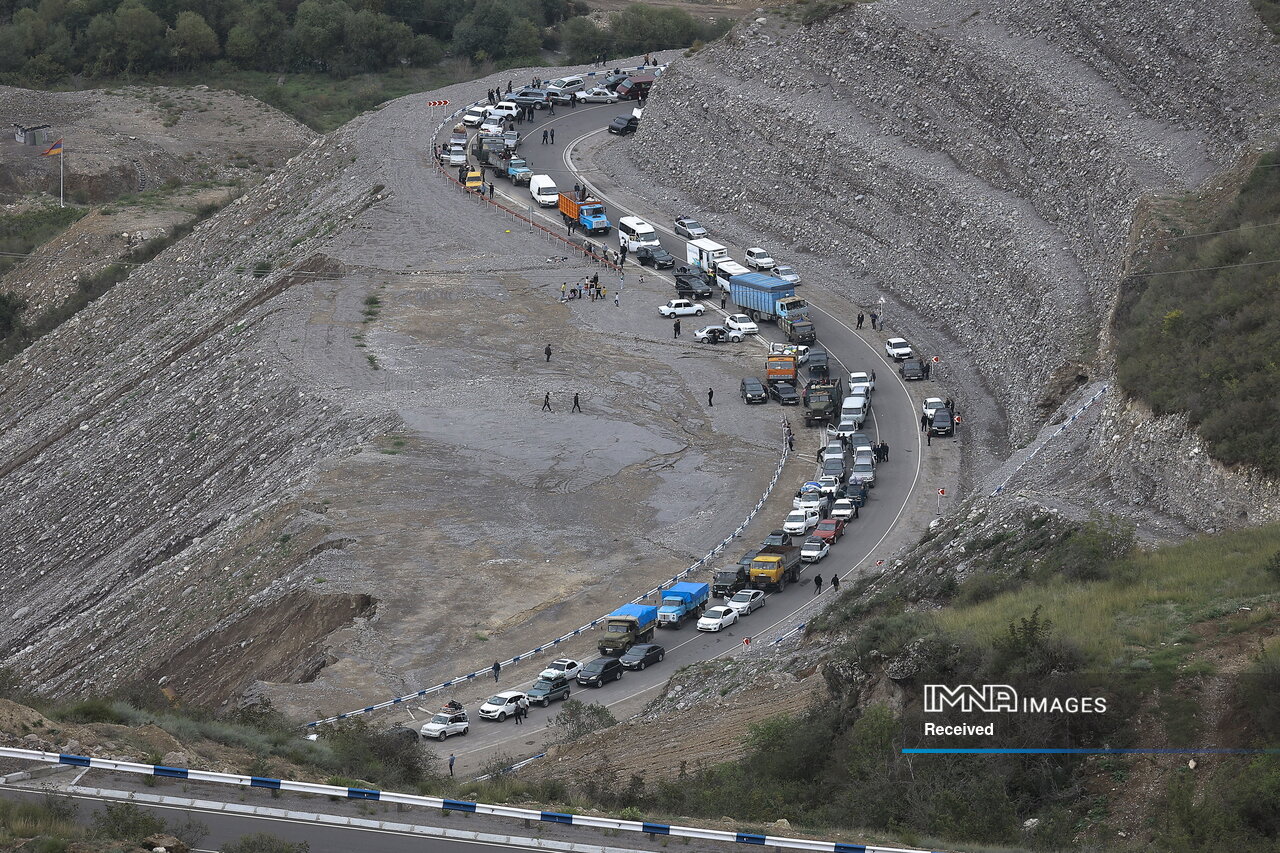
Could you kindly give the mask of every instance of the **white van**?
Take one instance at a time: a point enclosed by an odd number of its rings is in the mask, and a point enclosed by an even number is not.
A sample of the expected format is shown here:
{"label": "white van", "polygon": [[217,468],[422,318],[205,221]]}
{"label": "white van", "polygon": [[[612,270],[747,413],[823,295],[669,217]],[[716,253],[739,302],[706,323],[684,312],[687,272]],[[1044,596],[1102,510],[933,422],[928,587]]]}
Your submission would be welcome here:
{"label": "white van", "polygon": [[617,229],[620,247],[625,245],[628,252],[633,252],[643,246],[660,247],[661,243],[653,227],[639,217],[627,216],[619,220]]}
{"label": "white van", "polygon": [[729,290],[730,277],[747,274],[751,271],[735,261],[726,259],[716,263],[715,275],[721,289],[726,294]]}
{"label": "white van", "polygon": [[556,206],[558,202],[559,191],[553,179],[546,175],[535,175],[530,178],[529,190],[534,200],[540,205],[546,207]]}
{"label": "white van", "polygon": [[860,427],[868,416],[868,402],[866,396],[854,395],[843,398],[840,416],[841,423],[847,422],[855,424]]}

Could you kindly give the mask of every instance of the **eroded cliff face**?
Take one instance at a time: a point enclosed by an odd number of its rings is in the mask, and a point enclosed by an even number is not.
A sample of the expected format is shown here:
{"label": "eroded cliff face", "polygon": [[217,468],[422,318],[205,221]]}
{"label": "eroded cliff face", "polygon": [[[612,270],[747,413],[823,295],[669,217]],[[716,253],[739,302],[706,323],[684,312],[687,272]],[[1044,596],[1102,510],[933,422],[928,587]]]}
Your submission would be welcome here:
{"label": "eroded cliff face", "polygon": [[699,208],[720,232],[765,245],[799,265],[808,283],[837,292],[872,310],[884,296],[890,329],[943,356],[948,382],[976,425],[1004,416],[1006,446],[967,451],[972,485],[1014,448],[1031,441],[1074,390],[1111,375],[1104,337],[1129,243],[1132,214],[1143,196],[1186,192],[1236,164],[1276,127],[1280,53],[1245,0],[1177,6],[1140,0],[1095,4],[886,1],[854,6],[812,26],[801,26],[769,12],[667,71],[647,107],[637,142],[616,160],[658,179],[654,194]]}
{"label": "eroded cliff face", "polygon": [[701,205],[798,251],[825,256],[848,271],[818,279],[826,287],[886,294],[981,358],[984,375],[1009,401],[1015,437],[1035,426],[1034,401],[1055,368],[1091,353],[1109,308],[1135,202],[1145,193],[1182,191],[1234,161],[1246,144],[1272,127],[1277,75],[1271,41],[1244,2],[1176,9],[1142,1],[1099,5],[886,2],[858,6],[810,28],[787,25],[772,17],[743,29],[669,70],[649,108],[632,156],[641,166],[669,179]]}

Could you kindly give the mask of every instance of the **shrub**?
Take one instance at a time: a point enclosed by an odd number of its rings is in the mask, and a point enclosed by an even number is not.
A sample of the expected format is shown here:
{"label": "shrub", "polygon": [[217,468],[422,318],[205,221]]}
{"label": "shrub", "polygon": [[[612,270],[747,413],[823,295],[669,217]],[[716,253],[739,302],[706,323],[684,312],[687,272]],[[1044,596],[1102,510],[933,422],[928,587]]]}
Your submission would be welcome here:
{"label": "shrub", "polygon": [[310,850],[308,842],[289,842],[267,833],[255,833],[242,837],[234,842],[223,845],[221,849],[222,853],[306,853]]}
{"label": "shrub", "polygon": [[161,819],[147,812],[134,803],[128,802],[104,802],[103,811],[94,815],[93,822],[95,829],[101,834],[112,839],[135,841],[163,831],[166,823]]}
{"label": "shrub", "polygon": [[617,721],[608,708],[597,703],[584,703],[578,700],[569,699],[562,704],[560,712],[551,721],[551,727],[557,731],[554,742],[565,743],[578,739],[595,731],[616,725]]}

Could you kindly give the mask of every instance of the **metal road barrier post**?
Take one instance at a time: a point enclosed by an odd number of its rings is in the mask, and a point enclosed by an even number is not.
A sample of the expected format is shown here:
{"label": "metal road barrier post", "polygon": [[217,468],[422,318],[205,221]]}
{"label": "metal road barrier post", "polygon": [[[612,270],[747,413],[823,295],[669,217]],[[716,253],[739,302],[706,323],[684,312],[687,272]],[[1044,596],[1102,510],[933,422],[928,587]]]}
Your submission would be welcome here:
{"label": "metal road barrier post", "polygon": [[[790,453],[788,439],[791,433],[789,422],[784,418],[780,457],[771,480],[755,509],[749,514],[743,524],[700,559],[673,577],[670,582],[677,582],[707,565],[738,537],[775,488]],[[491,670],[487,668],[462,675],[403,696],[397,697],[361,708],[306,723],[305,728],[313,728],[370,713],[431,695],[465,682],[489,675]],[[548,651],[552,651],[562,643],[593,629],[606,619],[606,614],[568,633],[499,663],[502,668]],[[657,587],[633,599],[630,603],[639,604],[660,591],[662,587]]]}
{"label": "metal road barrier post", "polygon": [[0,748],[0,757],[134,774],[271,790],[290,791],[351,800],[371,801],[423,806],[444,811],[456,811],[530,821],[669,836],[719,841],[830,853],[921,853],[913,850],[737,832],[537,810],[372,789],[329,785],[239,774],[231,774],[14,748]]}

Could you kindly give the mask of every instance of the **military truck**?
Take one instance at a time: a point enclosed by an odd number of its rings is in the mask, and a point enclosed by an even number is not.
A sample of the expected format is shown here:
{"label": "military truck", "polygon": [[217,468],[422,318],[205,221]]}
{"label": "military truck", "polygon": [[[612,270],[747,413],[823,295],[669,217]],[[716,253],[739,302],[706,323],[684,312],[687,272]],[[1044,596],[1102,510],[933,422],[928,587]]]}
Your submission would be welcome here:
{"label": "military truck", "polygon": [[598,641],[598,652],[603,655],[611,654],[622,655],[635,644],[650,641],[653,637],[657,622],[658,608],[651,605],[627,604],[618,608],[604,619],[605,636]]}
{"label": "military truck", "polygon": [[829,379],[821,381],[815,380],[808,383],[803,389],[802,400],[805,407],[805,425],[810,426],[831,422],[838,417],[840,404],[843,398],[843,382],[838,378],[833,381]]}

